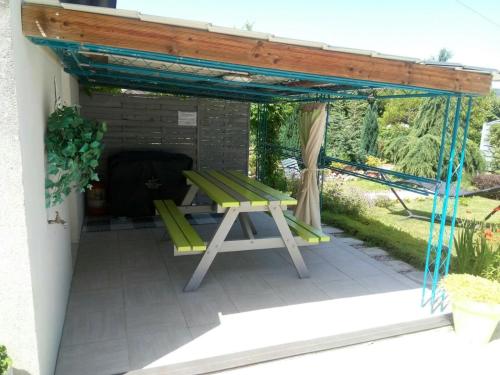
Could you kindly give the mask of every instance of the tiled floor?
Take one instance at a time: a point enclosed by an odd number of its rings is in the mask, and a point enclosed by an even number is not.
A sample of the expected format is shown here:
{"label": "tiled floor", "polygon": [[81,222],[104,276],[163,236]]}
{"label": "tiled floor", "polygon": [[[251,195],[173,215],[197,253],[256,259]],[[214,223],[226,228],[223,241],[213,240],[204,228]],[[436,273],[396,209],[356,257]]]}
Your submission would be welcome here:
{"label": "tiled floor", "polygon": [[[380,293],[419,288],[418,284],[391,268],[355,248],[360,243],[349,238],[337,237],[329,243],[301,250],[311,274],[309,279],[298,279],[288,254],[284,249],[229,253],[218,255],[200,288],[196,292],[184,293],[183,288],[201,256],[188,256],[174,257],[171,243],[166,240],[162,229],[148,228],[116,231],[83,233],[76,266],[56,371],[56,375],[107,375],[118,374],[150,365],[161,357],[185,345],[218,326],[222,316],[257,310]],[[277,233],[271,220],[264,214],[255,214],[253,218],[260,236]],[[208,238],[215,229],[215,224],[195,226],[202,236]],[[236,225],[229,235],[234,238],[242,237],[240,227]]]}

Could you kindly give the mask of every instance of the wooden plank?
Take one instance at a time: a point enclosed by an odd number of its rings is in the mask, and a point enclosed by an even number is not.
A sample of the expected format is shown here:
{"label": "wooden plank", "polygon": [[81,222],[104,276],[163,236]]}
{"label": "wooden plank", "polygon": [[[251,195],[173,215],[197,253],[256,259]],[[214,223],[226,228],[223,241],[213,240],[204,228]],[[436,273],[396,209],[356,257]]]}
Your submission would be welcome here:
{"label": "wooden plank", "polygon": [[320,242],[319,237],[309,231],[298,224],[294,221],[285,216],[285,219],[287,223],[291,230],[301,237],[301,238],[310,243],[314,243],[316,244]]}
{"label": "wooden plank", "polygon": [[269,194],[275,197],[279,200],[282,205],[296,205],[297,201],[293,198],[285,194],[262,183],[254,179],[249,178],[240,172],[234,171],[228,171],[226,172],[236,177],[241,181],[253,186],[264,192]]}
{"label": "wooden plank", "polygon": [[172,217],[184,235],[184,236],[189,242],[191,246],[191,250],[195,251],[199,251],[206,250],[206,245],[203,241],[198,234],[184,216],[178,209],[175,204],[172,200],[165,200],[164,204]]}
{"label": "wooden plank", "polygon": [[189,242],[184,235],[182,231],[178,226],[176,222],[170,214],[168,210],[163,201],[159,200],[155,200],[154,204],[162,219],[169,234],[172,241],[179,252],[191,250],[191,246]]}
{"label": "wooden plank", "polygon": [[491,90],[492,74],[457,70],[403,61],[344,52],[334,51],[232,35],[222,34],[197,29],[143,21],[137,19],[72,10],[43,5],[24,3],[22,7],[22,28],[25,35],[139,50],[237,64],[338,77],[460,92],[486,95]]}
{"label": "wooden plank", "polygon": [[235,191],[242,195],[249,200],[252,206],[264,206],[268,204],[268,200],[258,195],[254,192],[245,188],[245,187],[228,178],[220,173],[216,171],[207,172],[212,176],[216,178],[229,187]]}
{"label": "wooden plank", "polygon": [[218,172],[229,178],[235,181],[243,186],[247,189],[250,190],[266,199],[270,202],[279,202],[281,205],[281,201],[280,198],[261,190],[255,186],[248,183],[247,181],[234,176],[231,172],[225,171]]}
{"label": "wooden plank", "polygon": [[206,193],[209,197],[211,199],[221,206],[226,208],[229,207],[237,207],[241,204],[235,199],[221,189],[194,171],[184,171],[183,174],[195,184],[199,186],[201,190]]}
{"label": "wooden plank", "polygon": [[287,220],[288,221],[292,221],[299,226],[318,237],[319,241],[322,242],[328,242],[330,241],[330,237],[326,235],[320,230],[309,225],[301,221],[295,217],[292,213],[285,211],[284,210],[284,214]]}

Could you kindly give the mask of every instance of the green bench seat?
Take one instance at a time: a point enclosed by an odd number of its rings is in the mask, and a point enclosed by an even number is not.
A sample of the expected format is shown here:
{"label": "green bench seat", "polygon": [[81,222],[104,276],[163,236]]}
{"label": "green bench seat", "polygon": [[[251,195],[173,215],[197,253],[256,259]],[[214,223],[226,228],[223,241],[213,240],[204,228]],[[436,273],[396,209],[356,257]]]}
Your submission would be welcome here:
{"label": "green bench seat", "polygon": [[167,231],[178,253],[197,251],[204,251],[207,247],[205,243],[194,229],[185,218],[181,211],[180,212],[172,200],[155,200],[154,204],[165,225]]}
{"label": "green bench seat", "polygon": [[286,220],[290,228],[295,234],[299,236],[304,240],[308,242],[313,244],[323,242],[330,242],[330,237],[321,231],[301,221],[295,217],[291,212],[285,211],[284,214]]}

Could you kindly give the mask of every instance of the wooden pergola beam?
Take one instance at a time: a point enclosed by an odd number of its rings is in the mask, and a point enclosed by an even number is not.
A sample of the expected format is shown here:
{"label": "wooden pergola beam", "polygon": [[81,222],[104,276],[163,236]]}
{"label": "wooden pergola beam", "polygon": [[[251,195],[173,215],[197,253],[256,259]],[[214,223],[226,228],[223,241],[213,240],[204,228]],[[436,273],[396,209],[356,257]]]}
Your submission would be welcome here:
{"label": "wooden pergola beam", "polygon": [[450,91],[460,93],[485,95],[489,93],[493,75],[486,73],[465,71],[350,53],[280,43],[246,37],[223,34],[185,27],[149,22],[112,15],[106,15],[35,4],[22,4],[22,23],[23,31],[26,36],[41,37],[131,49],[236,64],[353,79]]}

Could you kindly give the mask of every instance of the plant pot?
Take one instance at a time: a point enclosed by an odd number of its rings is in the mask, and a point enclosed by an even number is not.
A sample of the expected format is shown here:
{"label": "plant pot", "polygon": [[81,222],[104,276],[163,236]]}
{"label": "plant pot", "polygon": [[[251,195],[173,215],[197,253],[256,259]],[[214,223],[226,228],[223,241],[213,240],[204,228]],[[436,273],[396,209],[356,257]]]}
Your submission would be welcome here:
{"label": "plant pot", "polygon": [[456,333],[468,342],[478,344],[485,344],[489,342],[500,320],[500,304],[492,304],[463,299],[452,300],[452,307],[454,327]]}

